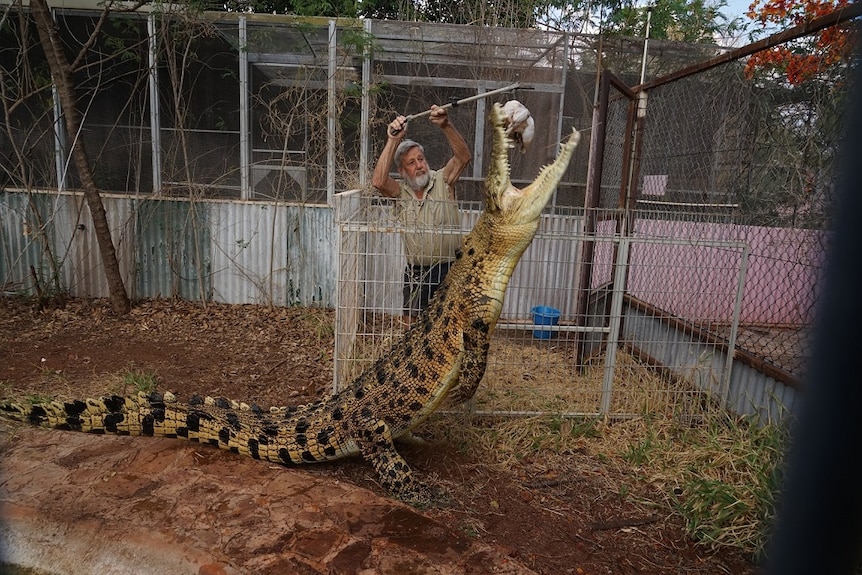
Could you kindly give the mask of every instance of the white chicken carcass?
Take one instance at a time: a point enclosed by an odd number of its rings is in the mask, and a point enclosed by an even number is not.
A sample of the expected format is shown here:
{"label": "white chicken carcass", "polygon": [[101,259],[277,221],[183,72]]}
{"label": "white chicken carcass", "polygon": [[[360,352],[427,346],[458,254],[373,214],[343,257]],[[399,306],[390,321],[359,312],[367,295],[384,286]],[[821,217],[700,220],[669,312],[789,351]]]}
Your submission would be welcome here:
{"label": "white chicken carcass", "polygon": [[522,153],[526,151],[533,139],[535,130],[534,120],[532,119],[530,111],[520,102],[516,100],[510,100],[503,105],[503,110],[506,117],[506,134],[510,141],[510,148],[518,144]]}

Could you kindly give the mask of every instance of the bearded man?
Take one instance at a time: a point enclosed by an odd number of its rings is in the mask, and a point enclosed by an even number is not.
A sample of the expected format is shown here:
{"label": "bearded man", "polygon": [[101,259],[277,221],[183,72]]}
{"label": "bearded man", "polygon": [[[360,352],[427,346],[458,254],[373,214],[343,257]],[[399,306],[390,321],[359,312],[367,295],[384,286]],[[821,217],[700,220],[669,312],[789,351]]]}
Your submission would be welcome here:
{"label": "bearded man", "polygon": [[[427,304],[447,273],[461,240],[461,222],[454,186],[471,159],[471,154],[464,139],[449,119],[447,109],[432,105],[429,117],[430,122],[442,129],[453,155],[440,170],[430,170],[422,145],[405,137],[407,130],[407,118],[400,115],[387,126],[387,141],[374,169],[372,185],[381,195],[396,199],[394,213],[404,228],[403,235],[407,261],[404,277],[404,321],[409,324]],[[398,181],[389,174],[392,163],[401,177]]]}

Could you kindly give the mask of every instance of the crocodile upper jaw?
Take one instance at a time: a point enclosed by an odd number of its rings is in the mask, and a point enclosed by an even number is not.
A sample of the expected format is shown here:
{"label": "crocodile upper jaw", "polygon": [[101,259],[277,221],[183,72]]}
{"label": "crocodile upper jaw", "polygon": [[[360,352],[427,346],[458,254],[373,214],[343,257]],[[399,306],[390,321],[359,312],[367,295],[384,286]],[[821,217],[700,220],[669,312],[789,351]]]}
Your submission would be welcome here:
{"label": "crocodile upper jaw", "polygon": [[489,171],[485,181],[486,211],[505,225],[515,226],[537,222],[541,213],[557,186],[567,168],[572,155],[581,135],[574,129],[568,140],[563,144],[559,154],[553,163],[544,167],[532,183],[521,189],[514,186],[510,179],[509,150],[505,133],[507,118],[500,104],[494,104],[490,116],[492,127],[498,133],[494,133]]}

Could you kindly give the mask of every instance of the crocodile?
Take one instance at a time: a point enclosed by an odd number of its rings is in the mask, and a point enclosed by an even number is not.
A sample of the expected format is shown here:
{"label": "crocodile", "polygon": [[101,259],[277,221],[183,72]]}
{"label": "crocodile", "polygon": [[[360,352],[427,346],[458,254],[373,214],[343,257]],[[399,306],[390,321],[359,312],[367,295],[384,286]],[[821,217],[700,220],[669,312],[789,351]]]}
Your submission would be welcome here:
{"label": "crocodile", "polygon": [[491,161],[484,183],[484,208],[472,231],[463,240],[448,274],[427,307],[393,346],[340,392],[302,406],[266,410],[221,399],[194,397],[183,403],[168,392],[65,401],[57,399],[36,404],[0,403],[0,414],[44,427],[103,434],[174,437],[210,444],[248,456],[288,466],[360,456],[372,465],[382,487],[399,499],[415,505],[427,504],[435,495],[431,489],[417,479],[393,442],[408,435],[444,402],[457,403],[472,398],[484,374],[491,336],[500,315],[504,295],[514,268],[537,232],[540,215],[567,167],[579,139],[576,129],[561,147],[556,160],[541,169],[535,180],[521,190],[511,185],[505,115],[501,104],[494,105],[489,118],[493,129]]}

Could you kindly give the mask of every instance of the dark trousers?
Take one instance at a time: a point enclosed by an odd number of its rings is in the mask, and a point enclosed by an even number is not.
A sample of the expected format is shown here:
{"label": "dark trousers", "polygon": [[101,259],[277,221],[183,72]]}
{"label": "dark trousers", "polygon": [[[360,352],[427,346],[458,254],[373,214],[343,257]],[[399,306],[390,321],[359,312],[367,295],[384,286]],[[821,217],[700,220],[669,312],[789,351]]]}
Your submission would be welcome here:
{"label": "dark trousers", "polygon": [[414,265],[407,265],[405,269],[403,290],[404,298],[404,315],[417,316],[425,308],[451,267],[451,262],[445,261],[428,266]]}

